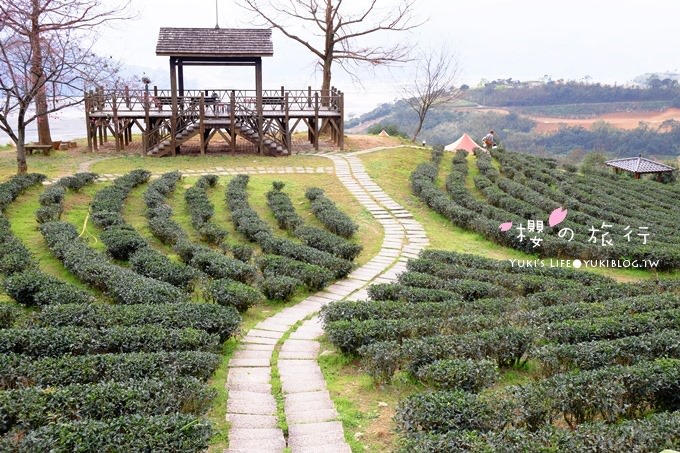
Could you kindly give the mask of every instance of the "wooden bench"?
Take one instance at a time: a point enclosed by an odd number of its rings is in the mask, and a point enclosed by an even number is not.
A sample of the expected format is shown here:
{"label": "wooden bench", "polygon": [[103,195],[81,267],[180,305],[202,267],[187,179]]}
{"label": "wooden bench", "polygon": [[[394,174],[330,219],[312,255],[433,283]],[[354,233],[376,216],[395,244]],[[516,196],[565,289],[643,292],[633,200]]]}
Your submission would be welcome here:
{"label": "wooden bench", "polygon": [[40,144],[25,144],[24,147],[26,153],[30,155],[32,155],[34,151],[41,152],[46,156],[49,156],[51,151],[53,147],[52,145]]}
{"label": "wooden bench", "polygon": [[280,110],[283,110],[284,102],[285,100],[283,96],[263,96],[262,98],[262,102],[263,106],[265,105],[269,105],[273,106],[274,110],[278,106]]}

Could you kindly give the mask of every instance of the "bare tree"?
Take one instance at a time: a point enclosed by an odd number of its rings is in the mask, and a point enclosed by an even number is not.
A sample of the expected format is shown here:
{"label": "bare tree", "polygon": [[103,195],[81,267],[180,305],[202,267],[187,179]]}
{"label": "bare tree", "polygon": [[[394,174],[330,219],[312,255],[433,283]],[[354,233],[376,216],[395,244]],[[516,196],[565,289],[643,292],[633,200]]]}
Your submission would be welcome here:
{"label": "bare tree", "polygon": [[271,0],[264,5],[260,0],[241,0],[242,6],[258,15],[267,25],[279,30],[286,36],[302,45],[315,55],[322,70],[322,99],[327,100],[331,85],[333,63],[336,63],[349,74],[353,75],[352,69],[358,64],[385,65],[407,60],[410,47],[405,41],[398,41],[387,46],[366,42],[371,39],[375,40],[377,33],[410,30],[422,24],[415,19],[414,8],[416,0],[403,0],[397,5],[391,5],[386,9],[381,9],[378,5],[378,0],[368,0],[356,3],[356,11],[348,11],[348,5],[341,0]]}
{"label": "bare tree", "polygon": [[0,0],[0,9],[3,30],[25,38],[26,43],[31,49],[31,75],[34,79],[33,84],[38,89],[34,96],[39,142],[45,144],[52,143],[48,112],[51,108],[50,103],[49,83],[54,81],[48,79],[44,66],[51,56],[43,54],[45,50],[49,51],[50,47],[45,45],[45,41],[53,39],[52,34],[68,32],[71,42],[77,42],[75,34],[80,33],[80,38],[97,27],[111,21],[127,18],[124,14],[129,3],[107,2],[100,0]]}
{"label": "bare tree", "polygon": [[33,48],[25,36],[4,33],[0,39],[0,130],[6,133],[15,144],[17,152],[17,174],[26,173],[28,169],[25,155],[26,129],[28,125],[39,118],[34,102],[39,92],[43,91],[51,97],[45,115],[82,103],[83,86],[92,86],[94,81],[101,82],[113,80],[118,70],[118,66],[93,54],[90,50],[78,47],[69,32],[62,32],[43,36],[40,51],[43,59],[41,67],[41,77],[36,77],[32,64],[34,60]]}
{"label": "bare tree", "polygon": [[421,130],[429,110],[433,107],[456,99],[460,97],[460,90],[455,87],[460,71],[460,65],[457,56],[445,46],[436,51],[422,51],[417,61],[413,83],[403,89],[404,99],[407,103],[418,115],[418,124],[411,140],[415,141]]}

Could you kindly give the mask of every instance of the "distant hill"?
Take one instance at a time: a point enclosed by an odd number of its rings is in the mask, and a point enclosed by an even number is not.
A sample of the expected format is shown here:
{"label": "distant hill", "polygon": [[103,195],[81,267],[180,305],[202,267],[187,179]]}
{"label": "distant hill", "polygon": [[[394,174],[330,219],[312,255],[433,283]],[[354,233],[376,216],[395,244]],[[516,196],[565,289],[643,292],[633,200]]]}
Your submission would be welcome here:
{"label": "distant hill", "polygon": [[[464,90],[463,104],[470,107],[461,107],[461,102],[446,104],[430,110],[418,140],[425,140],[429,143],[449,144],[464,132],[479,140],[490,129],[494,129],[499,140],[505,148],[532,153],[565,154],[574,151],[601,151],[613,156],[635,156],[639,154],[658,157],[680,156],[680,109],[671,109],[680,106],[680,87],[675,79],[652,79],[649,86],[614,86],[576,82],[515,82],[508,80],[491,82],[477,88]],[[415,128],[416,116],[404,100],[383,104],[372,111],[346,122],[348,132],[377,133],[384,128],[410,136]],[[612,117],[625,115],[626,128],[618,128],[605,122]],[[649,122],[649,118],[662,118],[659,123]],[[553,123],[553,127],[543,127],[548,122]],[[573,121],[569,119],[585,119],[585,121]]]}

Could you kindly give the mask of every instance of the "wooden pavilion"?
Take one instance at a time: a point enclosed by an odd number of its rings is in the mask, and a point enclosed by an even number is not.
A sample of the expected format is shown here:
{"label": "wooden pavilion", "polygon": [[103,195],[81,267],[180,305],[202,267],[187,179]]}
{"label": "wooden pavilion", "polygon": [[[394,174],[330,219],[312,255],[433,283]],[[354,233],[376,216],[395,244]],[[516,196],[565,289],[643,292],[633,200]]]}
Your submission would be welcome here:
{"label": "wooden pavilion", "polygon": [[[334,88],[325,95],[309,87],[305,90],[288,90],[283,87],[275,90],[265,90],[262,86],[262,57],[274,56],[270,29],[170,28],[161,28],[156,48],[156,55],[169,57],[170,89],[160,90],[155,86],[150,90],[148,80],[143,80],[145,89],[94,90],[86,95],[85,104],[89,147],[96,150],[107,138],[108,132],[115,137],[117,149],[123,149],[132,140],[132,127],[142,130],[144,154],[152,156],[176,155],[187,141],[197,136],[201,155],[206,153],[211,141],[222,139],[233,153],[245,147],[260,154],[279,155],[290,155],[292,148],[291,134],[301,123],[307,128],[307,137],[318,151],[320,130],[327,127],[334,143],[342,149],[344,144],[343,93]],[[242,66],[253,67],[255,72],[255,90],[221,88],[215,89],[186,88],[184,81],[184,66]]]}
{"label": "wooden pavilion", "polygon": [[663,174],[675,172],[675,168],[655,161],[638,156],[639,157],[624,158],[606,161],[605,165],[612,167],[617,174],[623,171],[629,172],[633,174],[635,179],[640,179],[642,174],[655,174],[657,180],[661,180]]}

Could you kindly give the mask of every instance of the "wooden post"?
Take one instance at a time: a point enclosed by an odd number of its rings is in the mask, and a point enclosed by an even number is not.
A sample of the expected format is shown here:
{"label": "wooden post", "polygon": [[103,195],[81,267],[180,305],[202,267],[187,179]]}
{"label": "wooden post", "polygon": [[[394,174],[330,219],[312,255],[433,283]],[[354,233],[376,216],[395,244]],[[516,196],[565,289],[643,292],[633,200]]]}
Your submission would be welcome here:
{"label": "wooden post", "polygon": [[117,101],[116,96],[114,93],[112,96],[112,110],[113,116],[112,118],[114,129],[116,152],[120,152],[121,150],[120,129],[117,112]]}
{"label": "wooden post", "polygon": [[143,131],[143,144],[141,153],[140,153],[143,158],[150,149],[150,139],[151,125],[149,109],[150,109],[150,102],[148,90],[148,84],[146,84],[145,87],[144,103],[145,123],[145,131]]}
{"label": "wooden post", "polygon": [[174,58],[170,57],[170,71],[171,93],[171,133],[171,155],[176,156],[177,151],[176,136],[177,132],[178,110],[177,87],[177,75],[176,66]]}
{"label": "wooden post", "polygon": [[91,90],[89,95],[87,91],[84,93],[85,99],[84,106],[85,104],[85,118],[87,138],[87,143],[88,151],[93,152],[92,135],[92,126],[90,116],[89,114],[91,106]]}
{"label": "wooden post", "polygon": [[205,126],[204,122],[205,116],[205,102],[204,97],[202,92],[199,101],[199,125],[200,147],[200,151],[201,155],[205,155],[206,150],[205,137]]}
{"label": "wooden post", "polygon": [[338,93],[338,106],[340,117],[339,115],[338,139],[338,143],[337,143],[340,148],[340,150],[344,150],[344,94],[341,90]]}
{"label": "wooden post", "polygon": [[319,134],[320,130],[319,125],[319,93],[315,92],[314,117],[314,148],[317,152],[319,148]]}
{"label": "wooden post", "polygon": [[307,100],[308,108],[311,108],[312,104],[312,100],[311,102],[312,96],[312,90],[311,86],[308,86],[308,91]]}
{"label": "wooden post", "polygon": [[[102,146],[107,140],[107,135],[106,126],[101,116],[100,116],[98,121],[99,137],[99,145]],[[99,112],[103,111],[103,90],[101,87],[96,89],[97,97],[97,108]]]}
{"label": "wooden post", "polygon": [[263,120],[262,95],[262,63],[261,58],[257,58],[255,66],[256,74],[256,109],[257,121],[258,143],[258,151],[261,156],[264,151],[264,143]]}
{"label": "wooden post", "polygon": [[236,107],[235,102],[235,90],[232,90],[230,94],[230,102],[229,106],[230,118],[230,129],[231,147],[232,155],[235,155],[236,149],[236,122],[235,111]]}
{"label": "wooden post", "polygon": [[284,97],[284,120],[283,124],[284,130],[284,137],[285,141],[284,146],[288,152],[288,156],[292,154],[292,146],[291,133],[289,125],[289,94],[285,92]]}

